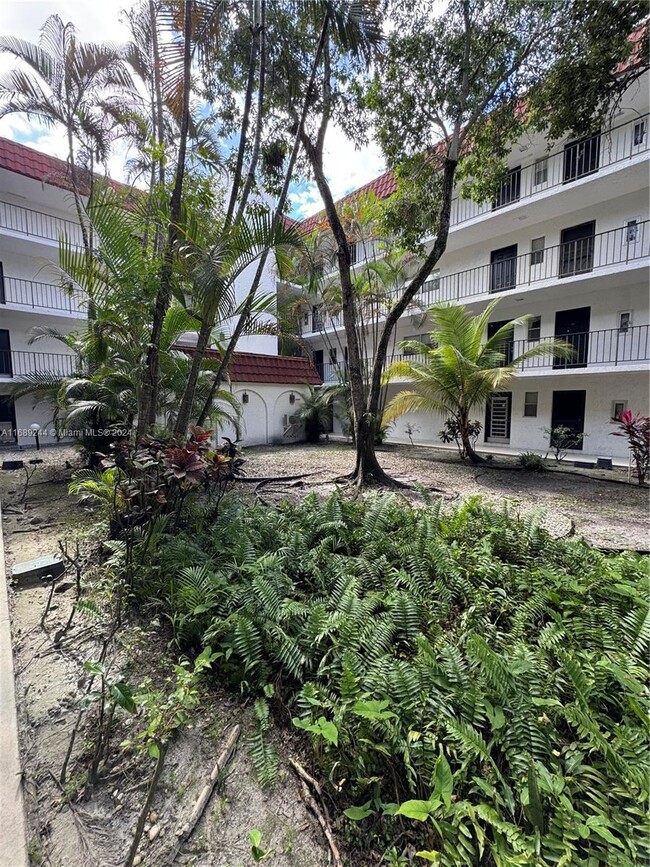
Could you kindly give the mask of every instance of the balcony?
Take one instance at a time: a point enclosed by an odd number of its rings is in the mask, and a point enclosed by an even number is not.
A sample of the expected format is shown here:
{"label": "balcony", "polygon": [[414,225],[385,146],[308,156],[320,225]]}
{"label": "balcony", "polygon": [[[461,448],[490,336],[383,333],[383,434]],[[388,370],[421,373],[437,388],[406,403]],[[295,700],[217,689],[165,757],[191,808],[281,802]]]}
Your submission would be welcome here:
{"label": "balcony", "polygon": [[76,372],[76,356],[70,354],[22,351],[11,351],[1,350],[0,355],[0,381],[12,379],[35,373],[48,373],[54,376],[70,376]]}
{"label": "balcony", "polygon": [[46,214],[2,201],[0,201],[0,228],[32,238],[56,242],[64,235],[75,245],[82,246],[83,240],[80,228],[76,222]]}
{"label": "balcony", "polygon": [[81,316],[86,313],[79,295],[69,295],[60,287],[47,283],[19,278],[0,274],[0,304],[13,304],[28,308],[41,310],[45,309],[60,311]]}
{"label": "balcony", "polygon": [[[562,371],[574,371],[597,366],[621,368],[631,365],[641,365],[650,360],[650,325],[644,325],[618,329],[608,329],[546,337],[539,340],[521,340],[507,341],[504,350],[509,358],[517,357],[533,346],[551,342],[557,339],[570,343],[574,348],[573,357],[566,359],[550,356],[532,358],[519,365],[519,370],[526,373]],[[340,382],[345,373],[345,363],[316,365],[323,382],[329,384]],[[393,362],[406,360],[421,362],[426,361],[423,355],[403,352],[387,357],[387,366]]]}
{"label": "balcony", "polygon": [[605,268],[638,262],[650,256],[650,220],[563,243],[463,271],[441,276],[424,284],[413,303],[427,306],[442,301],[460,301],[477,296],[524,288],[599,271]]}
{"label": "balcony", "polygon": [[467,199],[455,198],[452,203],[451,226],[456,226],[481,215],[492,213],[500,209],[548,191],[562,188],[583,178],[596,174],[603,169],[622,163],[649,150],[649,116],[645,115],[591,136],[570,142],[558,150],[528,164],[514,168],[509,172],[497,191],[495,201],[479,205]]}
{"label": "balcony", "polygon": [[[411,303],[411,313],[413,307],[425,308],[439,302],[460,302],[480,296],[558,282],[567,278],[582,276],[618,266],[640,263],[650,256],[650,221],[645,221],[627,226],[507,258],[463,271],[435,276],[426,282]],[[330,314],[323,308],[319,308],[318,331],[343,327],[342,314],[338,309]]]}

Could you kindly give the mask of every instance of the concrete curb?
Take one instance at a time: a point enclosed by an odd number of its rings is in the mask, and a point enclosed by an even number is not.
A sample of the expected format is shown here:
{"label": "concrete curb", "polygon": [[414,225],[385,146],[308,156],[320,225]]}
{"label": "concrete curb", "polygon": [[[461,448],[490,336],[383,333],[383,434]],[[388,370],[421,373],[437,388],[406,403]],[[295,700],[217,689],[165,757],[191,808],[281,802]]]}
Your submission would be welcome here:
{"label": "concrete curb", "polygon": [[0,508],[0,867],[27,867],[29,860],[27,850],[26,829],[22,785],[22,773],[19,750],[12,645],[2,527],[2,514]]}

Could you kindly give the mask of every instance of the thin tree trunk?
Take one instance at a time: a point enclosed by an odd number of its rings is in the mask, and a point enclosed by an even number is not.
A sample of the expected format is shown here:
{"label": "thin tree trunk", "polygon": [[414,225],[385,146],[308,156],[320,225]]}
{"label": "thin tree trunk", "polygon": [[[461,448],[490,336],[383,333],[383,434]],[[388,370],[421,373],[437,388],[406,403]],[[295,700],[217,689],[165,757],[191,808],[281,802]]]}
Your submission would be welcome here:
{"label": "thin tree trunk", "polygon": [[[201,366],[208,348],[212,329],[215,323],[218,310],[213,298],[206,298],[202,322],[193,355],[189,373],[181,400],[175,426],[175,434],[182,437],[186,433],[192,413]],[[252,39],[249,62],[249,69],[236,167],[233,178],[228,207],[222,231],[224,235],[229,232],[241,183],[255,78],[255,72],[260,43],[264,40],[263,25],[258,26],[254,20],[252,26]],[[237,220],[243,214],[252,185],[246,180],[237,213]],[[258,116],[256,135],[258,151],[261,132],[261,116]],[[264,54],[260,66],[260,90],[263,86],[263,72]]]}
{"label": "thin tree trunk", "polygon": [[189,108],[191,84],[190,78],[192,50],[191,40],[192,34],[192,16],[193,0],[185,0],[184,15],[184,29],[183,86],[180,135],[174,187],[171,195],[167,238],[163,262],[160,274],[160,283],[156,299],[151,334],[147,354],[145,374],[143,378],[142,397],[143,404],[139,409],[136,438],[141,437],[149,427],[155,423],[159,393],[160,343],[164,319],[171,300],[171,286],[173,274],[173,261],[181,210],[189,121]]}
{"label": "thin tree trunk", "polygon": [[[247,323],[266,264],[269,250],[265,250],[261,257],[258,267],[237,323],[229,341],[220,364],[215,374],[210,391],[197,422],[199,426],[203,426],[210,412],[215,395],[220,387],[230,363],[238,341]],[[295,164],[300,148],[309,106],[310,95],[313,89],[318,68],[324,50],[329,24],[329,11],[325,17],[311,71],[309,84],[305,92],[305,96],[283,185],[276,207],[273,225],[274,231],[282,217]]]}

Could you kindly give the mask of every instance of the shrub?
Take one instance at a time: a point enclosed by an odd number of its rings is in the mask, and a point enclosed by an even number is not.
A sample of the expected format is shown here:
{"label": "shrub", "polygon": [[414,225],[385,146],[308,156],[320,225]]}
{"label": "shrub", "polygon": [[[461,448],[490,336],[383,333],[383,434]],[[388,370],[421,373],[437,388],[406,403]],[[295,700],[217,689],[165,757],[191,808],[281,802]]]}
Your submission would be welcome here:
{"label": "shrub", "polygon": [[[648,736],[645,716],[649,620],[644,559],[631,554],[605,556],[577,540],[553,539],[530,518],[513,517],[472,500],[445,514],[437,505],[412,510],[394,495],[350,503],[335,495],[323,504],[313,497],[275,509],[228,505],[228,522],[217,531],[207,521],[160,547],[153,573],[161,583],[150,590],[171,618],[179,644],[201,643],[220,652],[220,677],[256,699],[256,717],[263,718],[263,701],[285,722],[290,715],[312,741],[317,772],[350,822],[362,822],[356,845],[371,848],[396,842],[434,853],[442,865],[517,864],[631,865],[645,862],[650,852],[646,832]],[[265,772],[265,743],[259,743],[255,756]]]}
{"label": "shrub", "polygon": [[[457,446],[461,459],[468,457],[462,441],[460,424],[456,418],[450,417],[445,421],[443,430],[439,432],[439,438],[444,443],[448,443],[455,442]],[[475,420],[468,422],[467,429],[470,440],[471,447],[473,448],[482,429],[481,421]]]}
{"label": "shrub", "polygon": [[620,428],[611,435],[626,437],[634,464],[639,485],[643,485],[650,471],[650,418],[639,414],[634,415],[628,410],[624,410],[621,415],[620,419],[612,419]]}
{"label": "shrub", "polygon": [[533,452],[526,452],[518,456],[518,463],[526,470],[538,473],[542,473],[547,471],[547,467],[544,458]]}
{"label": "shrub", "polygon": [[543,432],[549,437],[549,441],[556,463],[560,463],[566,456],[569,450],[581,448],[584,440],[588,435],[584,433],[579,433],[564,425],[560,425],[553,428],[543,428]]}

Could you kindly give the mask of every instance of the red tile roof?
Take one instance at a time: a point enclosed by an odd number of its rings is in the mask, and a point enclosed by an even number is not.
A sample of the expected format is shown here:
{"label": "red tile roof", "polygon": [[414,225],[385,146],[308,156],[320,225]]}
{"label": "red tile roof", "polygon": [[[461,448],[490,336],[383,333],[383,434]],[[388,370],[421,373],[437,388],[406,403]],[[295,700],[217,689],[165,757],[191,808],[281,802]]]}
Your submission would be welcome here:
{"label": "red tile roof", "polygon": [[648,25],[646,22],[628,37],[632,47],[628,59],[618,64],[613,72],[616,75],[634,70],[644,64],[648,60],[644,56],[645,52],[644,47],[644,41],[647,40],[648,29]]}
{"label": "red tile roof", "polygon": [[[308,383],[314,385],[321,385],[321,380],[311,360],[304,357],[288,357],[251,353],[235,353],[229,371],[231,380],[240,383],[253,383],[286,384],[298,385]],[[220,358],[219,352],[210,349],[205,355],[209,358]],[[192,347],[180,346],[176,348],[191,354]]]}
{"label": "red tile roof", "polygon": [[[65,161],[6,138],[0,137],[0,168],[4,169],[59,188],[71,191],[72,187],[69,162]],[[120,191],[128,191],[131,187],[96,173],[96,178],[107,183],[114,189]],[[80,185],[82,194],[86,194],[89,190],[88,185],[89,172],[80,168]]]}
{"label": "red tile roof", "polygon": [[[396,190],[396,183],[394,175],[392,171],[388,171],[359,188],[346,195],[336,203],[338,205],[355,199],[360,195],[367,192],[374,192],[379,199],[383,199],[388,197]],[[307,218],[298,223],[299,228],[304,232],[308,233],[312,231],[322,222],[326,220],[325,210],[318,211],[318,213]]]}

